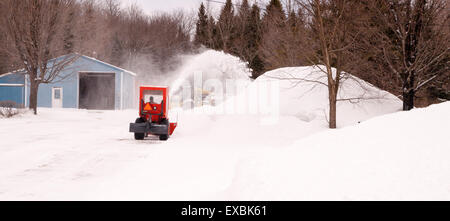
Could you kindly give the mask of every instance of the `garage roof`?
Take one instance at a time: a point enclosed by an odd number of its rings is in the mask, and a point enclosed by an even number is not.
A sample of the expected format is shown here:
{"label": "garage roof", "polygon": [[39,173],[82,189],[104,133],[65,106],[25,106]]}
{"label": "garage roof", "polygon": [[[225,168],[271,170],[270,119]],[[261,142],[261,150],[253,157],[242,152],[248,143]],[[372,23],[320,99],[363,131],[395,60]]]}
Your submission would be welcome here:
{"label": "garage roof", "polygon": [[[113,65],[96,59],[85,55],[81,55],[77,53],[73,53],[81,57],[82,58],[92,61],[108,66],[121,72],[127,73],[133,76],[137,76],[137,74],[135,73],[124,69]],[[3,77],[8,75],[15,74],[23,72],[25,72],[25,69],[21,69],[2,74],[0,74],[0,77]],[[52,60],[61,58],[70,55],[68,54],[69,55],[65,55],[55,58],[51,59],[50,61]]]}

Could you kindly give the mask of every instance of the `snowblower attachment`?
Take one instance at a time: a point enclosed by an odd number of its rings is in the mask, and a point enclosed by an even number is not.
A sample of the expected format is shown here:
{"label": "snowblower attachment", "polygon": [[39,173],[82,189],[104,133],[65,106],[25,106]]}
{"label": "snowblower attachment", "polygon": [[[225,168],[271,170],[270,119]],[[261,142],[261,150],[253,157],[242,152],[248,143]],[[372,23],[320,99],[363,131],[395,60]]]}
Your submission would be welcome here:
{"label": "snowblower attachment", "polygon": [[172,135],[174,131],[177,126],[177,123],[170,123],[168,118],[169,102],[168,87],[144,86],[140,87],[139,106],[139,118],[136,119],[135,123],[130,123],[130,127],[129,131],[135,134],[135,140],[142,140],[149,135],[154,135],[159,136],[159,140],[166,140]]}

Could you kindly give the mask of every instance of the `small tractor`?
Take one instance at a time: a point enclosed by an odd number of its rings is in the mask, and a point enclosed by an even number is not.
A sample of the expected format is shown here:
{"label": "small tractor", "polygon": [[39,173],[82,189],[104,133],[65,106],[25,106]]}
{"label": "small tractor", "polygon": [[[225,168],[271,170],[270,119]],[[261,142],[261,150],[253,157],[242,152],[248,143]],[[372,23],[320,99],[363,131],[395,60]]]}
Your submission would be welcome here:
{"label": "small tractor", "polygon": [[169,100],[169,87],[145,86],[140,86],[139,109],[139,115],[140,117],[136,119],[135,123],[130,123],[130,127],[129,131],[133,133],[136,140],[142,140],[149,135],[154,135],[159,136],[160,140],[166,141],[174,131],[177,126],[177,123],[170,123],[168,118]]}

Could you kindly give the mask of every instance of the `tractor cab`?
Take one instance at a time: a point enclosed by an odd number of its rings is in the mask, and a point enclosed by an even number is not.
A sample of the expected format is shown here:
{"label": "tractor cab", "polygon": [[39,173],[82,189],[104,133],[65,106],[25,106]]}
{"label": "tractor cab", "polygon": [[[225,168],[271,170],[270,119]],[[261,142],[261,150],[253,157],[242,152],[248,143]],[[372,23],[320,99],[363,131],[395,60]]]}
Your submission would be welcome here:
{"label": "tractor cab", "polygon": [[145,90],[141,93],[143,93],[142,99],[140,101],[141,103],[140,108],[142,108],[140,112],[140,116],[142,116],[148,120],[155,123],[160,122],[164,117],[165,119],[164,110],[164,94],[163,90]]}
{"label": "tractor cab", "polygon": [[136,119],[135,123],[130,123],[130,132],[135,133],[135,140],[142,140],[150,134],[153,135],[159,136],[160,140],[167,140],[173,132],[177,125],[177,123],[170,123],[168,118],[169,102],[169,94],[168,96],[169,88],[167,87],[143,86],[140,87],[139,106],[139,118]]}

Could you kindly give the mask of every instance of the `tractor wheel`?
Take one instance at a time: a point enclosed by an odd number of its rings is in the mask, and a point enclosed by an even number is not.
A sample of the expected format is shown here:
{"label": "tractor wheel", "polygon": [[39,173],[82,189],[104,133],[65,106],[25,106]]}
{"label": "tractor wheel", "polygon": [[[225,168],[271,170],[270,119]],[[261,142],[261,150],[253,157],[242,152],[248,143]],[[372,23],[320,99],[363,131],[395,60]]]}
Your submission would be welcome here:
{"label": "tractor wheel", "polygon": [[[143,133],[136,133],[134,134],[135,140],[144,140],[145,136],[145,134]],[[145,119],[141,118],[137,118],[135,122],[136,123],[144,123],[146,122]]]}
{"label": "tractor wheel", "polygon": [[167,141],[169,137],[168,135],[160,135],[159,138],[161,141]]}
{"label": "tractor wheel", "polygon": [[[159,138],[161,141],[167,141],[169,137],[169,135],[167,134],[165,135],[160,135]],[[164,124],[168,126],[169,128],[170,126],[169,121],[167,119],[163,119],[161,122],[161,124]]]}

